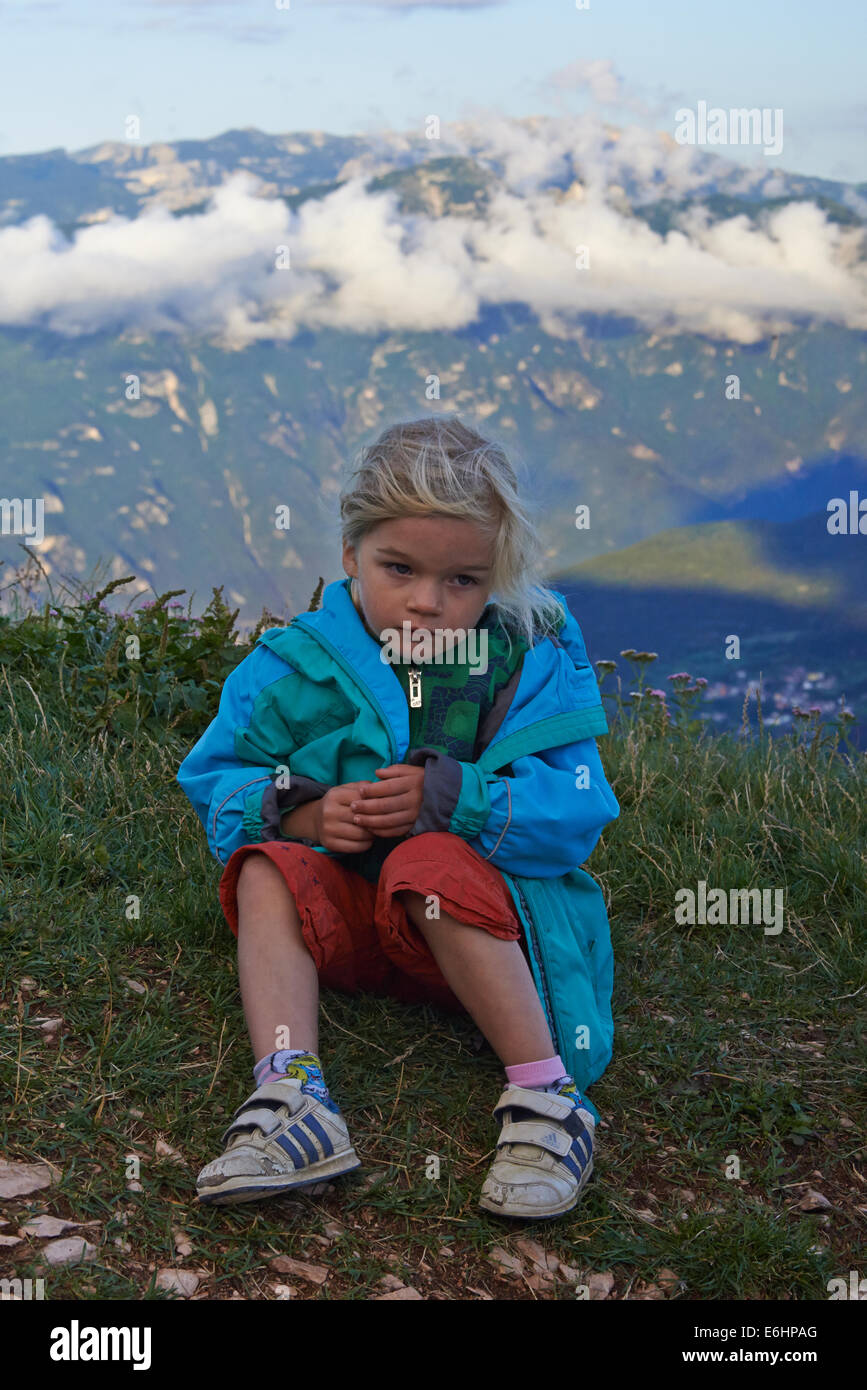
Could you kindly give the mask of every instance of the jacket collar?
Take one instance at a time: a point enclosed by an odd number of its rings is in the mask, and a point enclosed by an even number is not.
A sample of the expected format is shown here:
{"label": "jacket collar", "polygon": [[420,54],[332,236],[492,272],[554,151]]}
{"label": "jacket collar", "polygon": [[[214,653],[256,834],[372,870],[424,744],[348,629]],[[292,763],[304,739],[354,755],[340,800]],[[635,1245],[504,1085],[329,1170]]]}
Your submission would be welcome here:
{"label": "jacket collar", "polygon": [[[606,732],[606,727],[595,676],[585,667],[585,678],[575,682],[574,656],[563,651],[561,643],[544,637],[525,653],[517,685],[512,687],[508,709],[490,744],[497,745],[509,735],[519,735],[538,723],[540,738],[549,740],[548,746],[580,736]],[[368,631],[353,602],[346,579],[334,581],[323,589],[321,609],[296,615],[292,622],[316,635],[334,651],[350,674],[364,685],[385,714],[400,746],[405,749],[408,737],[408,712],[405,695],[393,668],[381,659],[382,645]],[[564,708],[561,695],[565,678],[571,686],[568,705]]]}

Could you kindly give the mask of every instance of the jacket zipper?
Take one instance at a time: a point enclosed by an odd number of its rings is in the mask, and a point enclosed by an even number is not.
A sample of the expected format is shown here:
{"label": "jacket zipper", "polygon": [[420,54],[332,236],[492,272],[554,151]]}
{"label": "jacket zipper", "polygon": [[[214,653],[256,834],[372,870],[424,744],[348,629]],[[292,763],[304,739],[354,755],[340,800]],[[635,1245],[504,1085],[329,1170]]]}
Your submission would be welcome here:
{"label": "jacket zipper", "polygon": [[416,667],[410,667],[408,671],[410,716],[410,724],[409,747],[412,748],[417,742],[418,725],[420,716],[414,719],[412,710],[421,710],[423,704],[422,695],[421,670]]}

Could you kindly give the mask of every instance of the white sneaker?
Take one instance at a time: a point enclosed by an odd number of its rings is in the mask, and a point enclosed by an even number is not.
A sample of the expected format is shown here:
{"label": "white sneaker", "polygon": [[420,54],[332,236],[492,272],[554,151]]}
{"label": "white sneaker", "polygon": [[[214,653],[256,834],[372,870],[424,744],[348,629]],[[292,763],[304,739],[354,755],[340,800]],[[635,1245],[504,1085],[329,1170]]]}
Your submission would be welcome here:
{"label": "white sneaker", "polygon": [[237,1110],[222,1137],[225,1153],[201,1169],[196,1182],[199,1200],[217,1205],[248,1202],[309,1186],[354,1170],[361,1162],[351,1144],[344,1118],[301,1090],[301,1079],[286,1077],[272,1080],[257,1088]]}
{"label": "white sneaker", "polygon": [[595,1120],[589,1111],[558,1095],[508,1084],[492,1114],[503,1121],[496,1157],[483,1186],[479,1204],[483,1209],[503,1216],[527,1219],[546,1219],[564,1214],[575,1206],[593,1170]]}

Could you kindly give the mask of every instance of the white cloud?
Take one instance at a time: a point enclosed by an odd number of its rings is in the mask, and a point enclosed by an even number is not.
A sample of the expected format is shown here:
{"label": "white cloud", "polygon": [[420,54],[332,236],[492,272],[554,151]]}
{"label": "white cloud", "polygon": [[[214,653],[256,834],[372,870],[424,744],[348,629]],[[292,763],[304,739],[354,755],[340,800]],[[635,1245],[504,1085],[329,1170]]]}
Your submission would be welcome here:
{"label": "white cloud", "polygon": [[[302,328],[332,327],[351,332],[454,330],[472,323],[484,305],[520,301],[536,312],[544,329],[568,337],[582,312],[632,316],[650,328],[697,332],[748,343],[805,319],[827,320],[859,329],[867,328],[867,270],[858,258],[862,229],[837,227],[813,204],[785,204],[758,227],[743,215],[714,225],[697,205],[664,237],[611,198],[610,183],[631,177],[640,196],[686,194],[701,180],[708,158],[643,130],[609,131],[592,117],[560,122],[497,120],[449,131],[448,147],[474,149],[506,173],[483,218],[401,216],[396,193],[368,193],[361,173],[324,198],[303,203],[294,214],[279,200],[261,197],[253,175],[239,171],[214,192],[205,212],[179,217],[154,206],[134,220],[119,217],[83,228],[69,242],[44,215],[0,231],[0,323],[35,324],[68,334],[126,329],[206,332],[239,346],[257,339],[291,338]],[[573,158],[587,178],[567,196],[549,184],[571,168]],[[292,269],[275,269],[276,248],[289,246]],[[576,248],[589,247],[590,270],[575,269]]]}
{"label": "white cloud", "polygon": [[600,104],[605,105],[618,103],[622,97],[622,82],[614,70],[612,59],[578,60],[550,74],[549,80],[551,85],[571,91],[588,91],[594,100]]}

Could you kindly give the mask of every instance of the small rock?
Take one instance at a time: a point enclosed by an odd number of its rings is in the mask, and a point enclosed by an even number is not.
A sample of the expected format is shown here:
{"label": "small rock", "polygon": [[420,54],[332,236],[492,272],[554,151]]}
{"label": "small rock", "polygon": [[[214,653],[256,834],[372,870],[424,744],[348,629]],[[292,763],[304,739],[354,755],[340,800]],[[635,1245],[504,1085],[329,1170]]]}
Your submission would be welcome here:
{"label": "small rock", "polygon": [[91,1260],[95,1257],[97,1252],[96,1247],[88,1243],[83,1237],[75,1236],[49,1241],[42,1249],[42,1256],[53,1266],[70,1264],[83,1260]]}
{"label": "small rock", "polygon": [[688,1203],[692,1203],[696,1201],[696,1196],[695,1192],[688,1188],[678,1189],[678,1194],[682,1200]]}
{"label": "small rock", "polygon": [[40,1238],[58,1237],[67,1230],[72,1228],[76,1223],[68,1221],[48,1215],[39,1215],[25,1222],[19,1229],[20,1235],[30,1235]]}
{"label": "small rock", "polygon": [[440,1247],[439,1254],[446,1257],[450,1258],[454,1257],[454,1250],[449,1246],[444,1245]]}
{"label": "small rock", "polygon": [[130,1192],[141,1192],[144,1190],[142,1185],[138,1180],[132,1179],[125,1184],[126,1190]]}
{"label": "small rock", "polygon": [[534,1264],[544,1270],[548,1270],[547,1254],[543,1247],[536,1241],[526,1237],[520,1237],[515,1240],[515,1246]]}
{"label": "small rock", "polygon": [[129,1253],[132,1248],[131,1244],[119,1236],[113,1237],[113,1244],[123,1253]]}
{"label": "small rock", "polygon": [[527,1276],[525,1276],[528,1286],[536,1292],[545,1292],[550,1291],[553,1281],[550,1275],[534,1268],[534,1272]]}
{"label": "small rock", "polygon": [[813,1189],[808,1189],[801,1199],[796,1205],[795,1209],[801,1211],[807,1212],[832,1209],[833,1205],[824,1195]]}
{"label": "small rock", "polygon": [[12,1247],[22,1242],[22,1238],[20,1237],[9,1235],[0,1235],[0,1247]]}
{"label": "small rock", "polygon": [[615,1284],[614,1276],[609,1272],[590,1274],[588,1281],[590,1300],[601,1301],[608,1297]]}
{"label": "small rock", "polygon": [[338,1223],[334,1221],[329,1221],[323,1228],[326,1237],[328,1237],[329,1243],[341,1238],[345,1232],[343,1227]]}
{"label": "small rock", "polygon": [[418,1290],[411,1286],[403,1286],[399,1288],[387,1293],[379,1295],[372,1301],[393,1301],[422,1300],[423,1296]]}
{"label": "small rock", "polygon": [[282,1255],[276,1257],[269,1262],[270,1267],[277,1273],[294,1275],[317,1285],[323,1284],[328,1277],[330,1271],[326,1267],[294,1259],[288,1256]]}
{"label": "small rock", "polygon": [[129,1115],[135,1118],[144,1118],[144,1112],[138,1109],[134,1108],[129,1108],[127,1112]]}
{"label": "small rock", "polygon": [[269,1286],[276,1300],[287,1300],[295,1296],[296,1292],[294,1286],[283,1284],[273,1284]]}
{"label": "small rock", "polygon": [[193,1249],[188,1236],[183,1230],[173,1230],[175,1252],[182,1257],[187,1257],[191,1255]]}
{"label": "small rock", "polygon": [[671,1293],[675,1291],[680,1283],[680,1279],[675,1272],[668,1268],[662,1268],[657,1273],[657,1282],[667,1293]]}
{"label": "small rock", "polygon": [[156,1279],[156,1287],[165,1291],[174,1292],[185,1298],[191,1297],[197,1290],[201,1281],[200,1275],[191,1270],[167,1267],[159,1270]]}
{"label": "small rock", "polygon": [[402,1280],[391,1274],[386,1274],[377,1281],[378,1285],[387,1290],[394,1291],[406,1287]]}
{"label": "small rock", "polygon": [[583,1283],[582,1272],[579,1268],[571,1266],[561,1261],[559,1266],[560,1274],[565,1281],[574,1284]]}
{"label": "small rock", "polygon": [[122,981],[130,990],[139,995],[144,995],[148,992],[146,986],[139,982],[126,977],[122,977]]}
{"label": "small rock", "polygon": [[488,1255],[488,1259],[501,1273],[516,1275],[520,1277],[523,1273],[523,1262],[518,1258],[510,1254],[499,1246],[493,1246]]}
{"label": "small rock", "polygon": [[665,1299],[665,1293],[662,1288],[654,1284],[638,1280],[635,1286],[635,1290],[631,1295],[632,1299],[644,1301],[657,1301]]}
{"label": "small rock", "polygon": [[157,1157],[165,1158],[184,1165],[186,1161],[178,1151],[172,1147],[161,1138],[157,1138],[155,1145],[155,1153]]}
{"label": "small rock", "polygon": [[61,1028],[64,1021],[62,1017],[55,1017],[51,1018],[46,1018],[38,1024],[41,1032],[45,1035],[46,1039],[53,1037]]}
{"label": "small rock", "polygon": [[0,1158],[0,1198],[4,1199],[22,1196],[49,1186],[55,1180],[52,1171],[47,1165],[39,1163],[21,1163]]}

